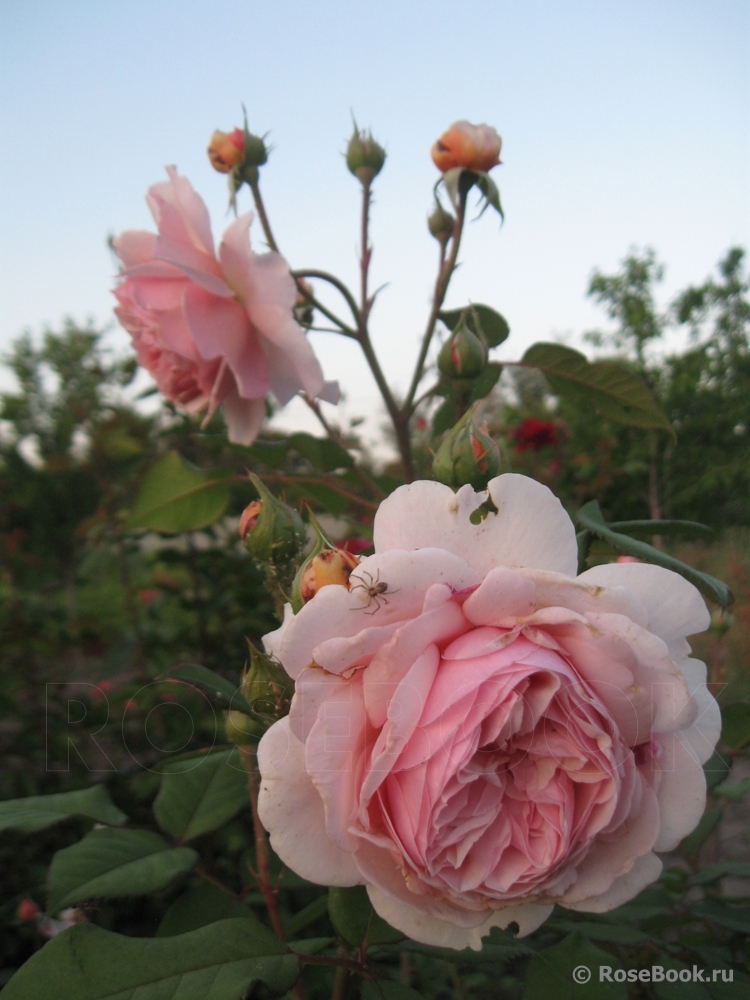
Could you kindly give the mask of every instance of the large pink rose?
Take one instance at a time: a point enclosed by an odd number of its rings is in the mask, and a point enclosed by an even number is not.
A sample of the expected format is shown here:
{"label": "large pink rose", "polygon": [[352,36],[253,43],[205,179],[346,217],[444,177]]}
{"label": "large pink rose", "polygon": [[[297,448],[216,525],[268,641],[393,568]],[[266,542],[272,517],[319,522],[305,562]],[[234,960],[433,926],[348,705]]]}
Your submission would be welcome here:
{"label": "large pink rose", "polygon": [[478,948],[490,928],[516,922],[524,935],[543,923],[555,903],[580,911],[604,912],[630,899],[658,876],[662,866],[654,851],[669,851],[696,826],[705,806],[703,763],[711,753],[720,728],[718,708],[706,689],[704,664],[690,658],[685,636],[707,628],[709,615],[695,587],[667,570],[644,564],[599,565],[577,577],[575,528],[550,490],[518,474],[491,480],[488,491],[499,513],[470,519],[487,494],[423,481],[402,487],[382,503],[375,520],[375,555],[363,560],[346,586],[327,586],[265,641],[297,683],[290,715],[273,725],[260,742],[260,816],[282,861],[308,880],[331,885],[366,884],[376,912],[411,938],[434,945]]}
{"label": "large pink rose", "polygon": [[116,238],[113,245],[124,266],[115,293],[120,305],[114,310],[123,326],[131,334],[139,363],[151,373],[163,395],[189,413],[208,411],[209,416],[222,405],[231,441],[247,445],[255,439],[266,414],[265,396],[270,390],[282,406],[302,389],[311,397],[337,401],[338,386],[324,382],[321,368],[292,311],[297,289],[284,259],[278,253],[256,254],[250,250],[249,229],[253,213],[242,215],[226,230],[216,257],[207,208],[188,180],[168,166],[169,181],[152,186],[146,198],[159,232],[128,231]]}

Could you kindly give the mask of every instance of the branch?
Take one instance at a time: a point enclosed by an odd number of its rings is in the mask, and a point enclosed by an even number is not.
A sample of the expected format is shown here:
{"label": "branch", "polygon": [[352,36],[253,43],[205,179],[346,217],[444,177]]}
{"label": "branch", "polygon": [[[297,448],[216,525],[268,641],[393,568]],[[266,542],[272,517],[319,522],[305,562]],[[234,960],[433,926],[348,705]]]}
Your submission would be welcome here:
{"label": "branch", "polygon": [[360,311],[353,296],[345,284],[333,275],[326,271],[311,269],[304,270],[296,270],[291,273],[295,279],[316,278],[327,282],[337,289],[345,299],[351,311],[357,325],[359,325],[360,319]]}
{"label": "branch", "polygon": [[440,310],[444,301],[450,280],[455,269],[465,219],[468,191],[461,189],[459,195],[459,205],[451,239],[451,250],[447,260],[443,260],[444,251],[441,247],[441,263],[436,281],[432,307],[425,331],[410,388],[403,405],[402,411],[406,418],[410,417],[415,408],[414,399],[424,371],[424,366]]}

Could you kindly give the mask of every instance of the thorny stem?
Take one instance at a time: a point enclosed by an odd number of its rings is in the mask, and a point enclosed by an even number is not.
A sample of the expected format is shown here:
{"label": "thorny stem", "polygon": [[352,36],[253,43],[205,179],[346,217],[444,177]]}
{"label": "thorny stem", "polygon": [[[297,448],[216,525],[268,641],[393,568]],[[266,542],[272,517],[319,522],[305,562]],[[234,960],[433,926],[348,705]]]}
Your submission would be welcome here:
{"label": "thorny stem", "polygon": [[468,191],[461,188],[459,195],[459,202],[456,219],[451,238],[451,249],[446,261],[444,257],[445,250],[441,245],[440,265],[435,287],[432,307],[425,331],[410,388],[403,405],[402,409],[407,419],[412,415],[414,407],[414,399],[423,374],[424,366],[441,307],[445,298],[450,280],[455,269],[465,219]]}
{"label": "thorny stem", "polygon": [[282,941],[286,940],[285,934],[279,913],[277,894],[272,885],[270,871],[270,852],[266,833],[258,815],[258,798],[259,790],[255,748],[243,745],[240,749],[241,758],[247,774],[249,795],[252,810],[255,839],[257,872],[252,872],[264,899],[273,930]]}
{"label": "thorny stem", "polygon": [[279,249],[273,235],[260,191],[258,179],[257,176],[249,181],[249,185],[251,189],[256,208],[266,239],[268,245],[270,249],[278,253]]}
{"label": "thorny stem", "polygon": [[[329,424],[321,410],[319,403],[315,400],[311,400],[305,393],[300,393],[301,397],[316,416],[329,437],[334,441],[346,448],[346,445],[343,436],[336,428]],[[387,495],[386,493],[362,467],[355,463],[352,468],[355,473],[360,479],[364,485],[382,499]]]}
{"label": "thorny stem", "polygon": [[339,965],[336,969],[332,996],[332,1000],[345,1000],[350,976],[349,970],[344,965]]}
{"label": "thorny stem", "polygon": [[306,269],[304,270],[296,270],[291,273],[295,279],[316,278],[327,282],[337,289],[345,299],[352,313],[355,322],[359,325],[360,315],[360,311],[352,294],[344,283],[328,272],[315,269]]}

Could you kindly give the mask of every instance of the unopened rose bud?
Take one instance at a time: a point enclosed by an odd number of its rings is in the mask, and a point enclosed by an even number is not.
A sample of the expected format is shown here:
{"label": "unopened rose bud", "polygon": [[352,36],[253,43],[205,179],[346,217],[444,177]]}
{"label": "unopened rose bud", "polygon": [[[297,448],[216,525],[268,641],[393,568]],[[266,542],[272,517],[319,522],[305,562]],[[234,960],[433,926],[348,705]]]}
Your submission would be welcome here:
{"label": "unopened rose bud", "polygon": [[326,548],[313,557],[305,566],[300,577],[300,597],[303,605],[309,602],[323,587],[331,585],[339,585],[348,587],[350,575],[359,563],[359,559],[353,554],[337,548]]}
{"label": "unopened rose bud", "polygon": [[313,321],[314,308],[310,299],[313,293],[313,289],[310,283],[301,278],[296,278],[297,294],[293,309],[295,317],[299,324],[309,326]]}
{"label": "unopened rose bud", "polygon": [[[262,499],[256,502],[259,507],[255,521],[248,528],[244,538],[246,550],[259,562],[279,565],[292,562],[297,559],[304,548],[307,540],[304,524],[296,511],[275,497],[266,488],[256,475],[250,474],[250,478]],[[247,519],[251,521],[254,516],[252,512]],[[245,515],[252,505],[244,511]]]}
{"label": "unopened rose bud", "polygon": [[485,124],[473,125],[466,121],[460,121],[453,124],[432,147],[432,158],[439,170],[444,173],[451,169],[458,167],[485,173],[500,162],[499,156],[501,149],[502,141],[495,129]]}
{"label": "unopened rose bud", "polygon": [[370,132],[359,131],[355,121],[353,134],[349,141],[346,156],[346,161],[349,171],[360,180],[364,186],[368,186],[381,171],[386,158],[386,153],[382,146],[375,142]]}
{"label": "unopened rose bud", "polygon": [[210,161],[215,170],[221,173],[228,173],[241,164],[245,155],[245,133],[241,128],[236,128],[230,133],[223,132],[218,130],[214,131],[207,150]]}
{"label": "unopened rose bud", "polygon": [[18,907],[17,914],[18,919],[25,923],[31,923],[39,916],[41,911],[38,905],[32,899],[26,898],[21,901]]}
{"label": "unopened rose bud", "polygon": [[431,234],[441,243],[446,243],[451,236],[455,226],[455,218],[438,203],[435,209],[428,218],[428,227]]}
{"label": "unopened rose bud", "polygon": [[239,533],[241,540],[245,541],[250,532],[253,530],[263,509],[263,503],[259,500],[251,502],[245,509],[240,516]]}
{"label": "unopened rose bud", "polygon": [[498,444],[489,436],[487,425],[477,426],[474,419],[477,406],[471,408],[446,435],[436,453],[433,462],[433,473],[436,479],[454,488],[469,484],[476,490],[484,489],[488,481],[500,473],[502,461]]}
{"label": "unopened rose bud", "polygon": [[485,367],[486,359],[485,349],[481,341],[468,327],[462,319],[456,328],[443,346],[438,357],[438,368],[442,374],[452,378],[472,379],[478,376]]}

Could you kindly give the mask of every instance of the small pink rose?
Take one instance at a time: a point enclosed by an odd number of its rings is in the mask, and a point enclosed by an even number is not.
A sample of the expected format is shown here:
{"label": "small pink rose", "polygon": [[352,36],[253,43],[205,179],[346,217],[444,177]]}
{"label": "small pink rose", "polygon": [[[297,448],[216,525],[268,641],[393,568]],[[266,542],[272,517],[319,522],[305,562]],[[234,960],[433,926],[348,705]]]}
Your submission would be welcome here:
{"label": "small pink rose", "polygon": [[299,392],[333,402],[338,401],[338,385],[324,382],[321,368],[304,333],[292,314],[297,289],[285,261],[277,252],[258,255],[251,250],[248,236],[252,213],[241,216],[226,230],[216,256],[207,208],[188,180],[169,167],[169,180],[151,187],[147,200],[159,232],[127,231],[114,240],[114,249],[124,265],[114,293],[119,303],[114,311],[124,328],[130,333],[139,363],[151,373],[163,395],[187,413],[207,412],[208,417],[221,405],[231,441],[248,445],[256,438],[266,414],[265,396],[271,391],[281,406]]}
{"label": "small pink rose", "polygon": [[282,861],[308,880],[330,885],[366,884],[374,909],[389,922],[415,940],[441,946],[478,948],[493,926],[515,924],[527,935],[546,919],[555,903],[582,912],[606,912],[631,898],[658,876],[662,864],[655,852],[671,850],[696,826],[704,809],[706,785],[701,765],[710,755],[721,729],[717,705],[706,689],[704,665],[690,658],[686,636],[706,628],[710,617],[696,588],[671,571],[641,563],[601,565],[577,577],[576,529],[546,486],[511,473],[491,480],[487,490],[497,510],[475,524],[470,517],[488,495],[423,481],[399,488],[381,504],[374,522],[375,555],[362,559],[345,586],[327,586],[264,641],[296,683],[290,715],[273,725],[260,742],[260,816]]}

